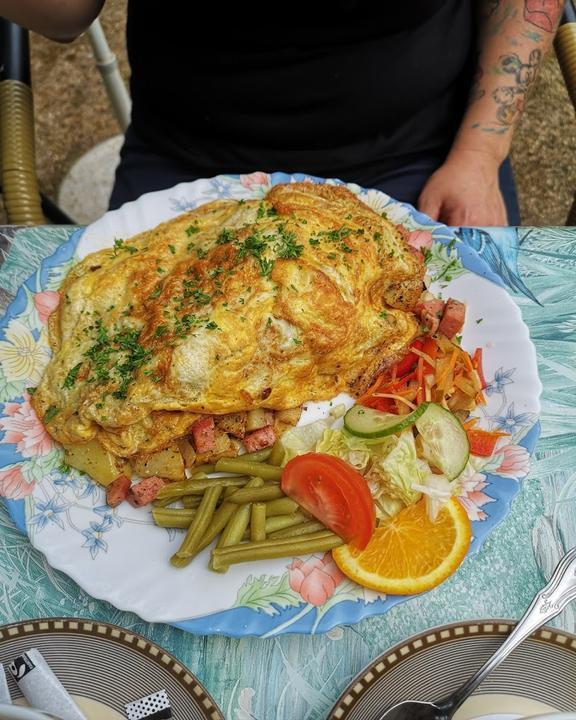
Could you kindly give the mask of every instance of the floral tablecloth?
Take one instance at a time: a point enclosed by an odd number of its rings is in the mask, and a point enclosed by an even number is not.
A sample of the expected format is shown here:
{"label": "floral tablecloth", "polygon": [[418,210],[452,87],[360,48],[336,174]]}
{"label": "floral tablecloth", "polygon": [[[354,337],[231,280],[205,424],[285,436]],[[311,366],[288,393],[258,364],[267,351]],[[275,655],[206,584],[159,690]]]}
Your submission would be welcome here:
{"label": "floral tablecloth", "polygon": [[[537,349],[540,376],[543,383],[541,433],[530,471],[508,517],[492,534],[478,555],[467,559],[459,571],[439,588],[396,607],[383,616],[368,618],[353,626],[337,628],[318,636],[289,635],[266,639],[194,636],[165,624],[152,625],[85,594],[72,580],[49,567],[45,560],[15,528],[4,508],[0,506],[0,623],[47,616],[77,616],[109,621],[146,635],[176,655],[203,682],[229,720],[321,720],[355,674],[372,659],[394,643],[427,627],[472,618],[518,618],[566,549],[576,543],[576,229],[549,228],[463,229],[458,232],[461,239],[480,253],[494,271],[499,274],[520,307]],[[29,229],[0,228],[0,311],[4,310],[23,281],[77,228],[52,226]],[[555,623],[566,630],[576,633],[576,610],[569,607]],[[10,495],[11,478],[0,469],[0,494]],[[495,378],[493,382],[506,384],[506,377]],[[6,349],[0,340],[0,357]],[[331,585],[327,576],[321,586]],[[315,573],[327,572],[318,566]]]}

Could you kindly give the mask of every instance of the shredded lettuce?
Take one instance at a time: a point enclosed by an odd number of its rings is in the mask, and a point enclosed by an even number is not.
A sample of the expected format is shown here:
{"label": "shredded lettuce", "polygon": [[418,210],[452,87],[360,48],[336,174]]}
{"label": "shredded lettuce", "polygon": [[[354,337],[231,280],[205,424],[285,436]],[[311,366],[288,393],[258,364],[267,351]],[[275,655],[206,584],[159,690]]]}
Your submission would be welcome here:
{"label": "shredded lettuce", "polygon": [[394,436],[384,438],[377,444],[368,444],[364,439],[354,436],[343,429],[326,429],[316,447],[316,451],[331,454],[344,460],[362,474],[366,471],[371,461],[377,458],[386,456],[396,444],[397,440]]}
{"label": "shredded lettuce", "polygon": [[316,446],[323,436],[324,432],[330,429],[337,418],[332,417],[318,420],[308,424],[291,428],[283,434],[280,441],[285,452],[284,458],[282,464],[284,465],[294,457],[316,450]]}
{"label": "shredded lettuce", "polygon": [[442,506],[448,503],[453,493],[453,485],[443,474],[430,474],[422,484],[415,483],[412,488],[422,493],[425,497],[428,519],[434,523]]}
{"label": "shredded lettuce", "polygon": [[371,482],[377,482],[380,488],[380,495],[386,495],[391,498],[399,500],[407,506],[420,500],[421,494],[413,488],[413,484],[421,484],[431,473],[430,468],[426,462],[418,458],[412,429],[406,429],[400,435],[394,448],[384,458],[375,458],[367,478]]}

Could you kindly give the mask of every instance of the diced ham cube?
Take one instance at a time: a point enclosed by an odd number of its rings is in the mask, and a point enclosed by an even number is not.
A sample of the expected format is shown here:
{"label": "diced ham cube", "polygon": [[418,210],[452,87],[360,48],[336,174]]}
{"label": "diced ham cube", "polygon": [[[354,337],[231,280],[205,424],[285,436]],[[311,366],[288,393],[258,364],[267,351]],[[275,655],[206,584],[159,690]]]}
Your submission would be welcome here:
{"label": "diced ham cube", "polygon": [[464,324],[466,307],[463,303],[451,298],[447,301],[443,316],[440,322],[439,329],[447,338],[451,339],[461,331]]}
{"label": "diced ham cube", "polygon": [[443,315],[445,304],[442,300],[435,298],[423,302],[418,308],[418,313],[424,325],[429,331],[432,334],[436,333],[439,327],[441,319]]}
{"label": "diced ham cube", "polygon": [[276,440],[276,435],[273,426],[269,425],[252,432],[246,435],[243,440],[247,452],[253,452],[272,446]]}
{"label": "diced ham cube", "polygon": [[120,475],[111,483],[106,488],[106,492],[107,504],[111,507],[116,507],[122,503],[127,497],[129,493],[131,484],[131,479],[124,475]]}
{"label": "diced ham cube", "polygon": [[196,421],[192,426],[191,431],[194,442],[195,449],[197,453],[204,453],[214,451],[216,442],[215,424],[213,416],[205,416]]}
{"label": "diced ham cube", "polygon": [[135,507],[141,507],[155,500],[159,491],[166,483],[164,480],[156,476],[152,476],[142,480],[131,488],[130,492],[127,497],[128,502]]}

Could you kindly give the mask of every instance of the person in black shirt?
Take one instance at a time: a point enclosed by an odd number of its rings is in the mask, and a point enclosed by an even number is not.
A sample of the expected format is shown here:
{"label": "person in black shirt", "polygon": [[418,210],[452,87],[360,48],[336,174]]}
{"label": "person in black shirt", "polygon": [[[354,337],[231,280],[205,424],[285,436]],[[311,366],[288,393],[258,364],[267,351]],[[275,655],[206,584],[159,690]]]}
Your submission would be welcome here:
{"label": "person in black shirt", "polygon": [[[431,217],[451,225],[491,225],[518,224],[520,219],[508,154],[513,131],[546,50],[550,45],[562,10],[562,0],[412,0],[408,2],[373,0],[292,0],[286,7],[257,0],[196,4],[164,0],[128,0],[127,46],[131,68],[132,121],[126,135],[110,204],[113,208],[144,193],[201,177],[258,171],[301,172],[381,189],[398,200],[410,202]],[[55,39],[67,40],[81,32],[100,11],[104,0],[0,0],[0,13]]]}

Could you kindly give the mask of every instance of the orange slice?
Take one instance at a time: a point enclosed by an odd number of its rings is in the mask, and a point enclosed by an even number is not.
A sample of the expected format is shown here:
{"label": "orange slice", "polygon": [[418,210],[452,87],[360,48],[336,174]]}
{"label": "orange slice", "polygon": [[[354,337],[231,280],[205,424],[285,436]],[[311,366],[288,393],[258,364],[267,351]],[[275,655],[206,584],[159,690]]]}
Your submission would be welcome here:
{"label": "orange slice", "polygon": [[332,551],[335,562],[344,574],[361,585],[390,594],[414,594],[423,592],[440,584],[458,568],[467,553],[472,535],[470,522],[464,507],[453,497],[441,510],[435,522],[428,520],[424,499],[408,507],[376,529],[369,543],[364,550],[355,549],[348,545],[340,546]]}

